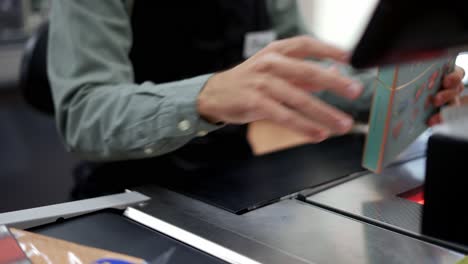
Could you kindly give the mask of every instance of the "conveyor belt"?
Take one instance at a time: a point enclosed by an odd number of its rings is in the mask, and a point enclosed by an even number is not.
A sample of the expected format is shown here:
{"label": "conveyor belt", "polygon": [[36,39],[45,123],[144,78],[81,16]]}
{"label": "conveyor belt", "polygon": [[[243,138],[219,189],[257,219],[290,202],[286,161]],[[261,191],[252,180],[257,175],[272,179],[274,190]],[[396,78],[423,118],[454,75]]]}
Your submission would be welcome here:
{"label": "conveyor belt", "polygon": [[166,260],[165,264],[220,264],[226,263],[184,244],[132,221],[122,216],[121,212],[116,210],[106,210],[58,223],[32,229],[31,231],[45,235],[89,246],[108,250],[133,256],[142,258],[152,263],[159,258]]}

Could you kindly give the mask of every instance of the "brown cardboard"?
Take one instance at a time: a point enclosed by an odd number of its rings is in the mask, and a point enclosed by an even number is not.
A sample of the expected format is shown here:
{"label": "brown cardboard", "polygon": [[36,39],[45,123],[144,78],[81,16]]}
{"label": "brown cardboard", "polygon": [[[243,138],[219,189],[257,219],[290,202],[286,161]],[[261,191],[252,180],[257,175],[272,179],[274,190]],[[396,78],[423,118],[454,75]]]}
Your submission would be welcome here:
{"label": "brown cardboard", "polygon": [[14,229],[10,230],[15,236],[28,257],[35,264],[86,264],[94,263],[98,260],[103,259],[115,259],[127,261],[131,263],[140,264],[146,263],[144,260],[100,249],[80,245],[73,243],[28,232]]}

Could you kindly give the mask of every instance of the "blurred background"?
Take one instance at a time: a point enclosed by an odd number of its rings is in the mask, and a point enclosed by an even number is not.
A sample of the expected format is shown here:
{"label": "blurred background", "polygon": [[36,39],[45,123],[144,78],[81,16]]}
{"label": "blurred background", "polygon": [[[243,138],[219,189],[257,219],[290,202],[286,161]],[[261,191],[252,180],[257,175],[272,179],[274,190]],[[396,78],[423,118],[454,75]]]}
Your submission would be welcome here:
{"label": "blurred background", "polygon": [[[18,85],[21,60],[26,41],[31,34],[41,23],[47,19],[50,7],[50,0],[0,0],[0,187],[0,213],[15,210],[62,202],[67,201],[73,182],[71,172],[78,161],[65,151],[56,132],[54,120],[33,110],[22,100]],[[352,49],[368,20],[377,0],[356,0],[352,1],[334,0],[298,0],[304,16],[304,21],[313,33],[319,38],[346,49]],[[468,66],[468,56],[459,58],[459,63]],[[281,1],[296,1],[294,0],[277,0]]]}
{"label": "blurred background", "polygon": [[30,108],[22,99],[18,86],[20,67],[21,60],[27,39],[42,22],[47,19],[50,4],[49,0],[0,0],[0,187],[0,213],[9,211],[67,201],[72,183],[71,170],[76,162],[63,148],[56,131],[54,121],[49,117],[41,114]]}
{"label": "blurred background", "polygon": [[333,0],[298,0],[304,17],[304,21],[311,31],[319,38],[323,40],[334,44],[342,48],[350,50],[353,46],[357,42],[375,7],[378,2],[377,0],[355,0],[351,1]]}

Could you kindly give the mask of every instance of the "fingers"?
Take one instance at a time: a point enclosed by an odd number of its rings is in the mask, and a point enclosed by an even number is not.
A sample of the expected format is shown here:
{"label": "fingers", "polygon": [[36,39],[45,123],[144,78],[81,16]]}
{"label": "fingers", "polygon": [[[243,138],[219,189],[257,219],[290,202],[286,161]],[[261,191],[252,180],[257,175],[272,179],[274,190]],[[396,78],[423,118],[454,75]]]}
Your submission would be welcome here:
{"label": "fingers", "polygon": [[440,113],[439,113],[435,115],[430,118],[428,122],[428,125],[432,127],[433,126],[435,126],[442,123],[442,117]]}
{"label": "fingers", "polygon": [[464,77],[465,73],[463,69],[460,67],[456,67],[454,72],[451,73],[446,76],[443,81],[443,88],[445,89],[449,89],[458,88],[458,86],[462,81]]}
{"label": "fingers", "polygon": [[254,69],[259,72],[266,73],[281,77],[291,83],[299,85],[303,88],[312,91],[316,91],[328,89],[340,96],[350,99],[355,99],[360,96],[364,88],[362,84],[347,77],[342,76],[336,71],[332,69],[325,69],[316,64],[305,61],[290,58],[276,54],[269,54],[255,62]]}
{"label": "fingers", "polygon": [[438,93],[435,97],[433,102],[434,106],[439,107],[441,107],[445,105],[446,104],[450,103],[455,100],[460,93],[459,89],[453,89],[449,90],[444,90]]}
{"label": "fingers", "polygon": [[464,90],[464,86],[462,82],[465,74],[464,70],[460,67],[456,67],[454,72],[451,73],[446,76],[443,81],[443,90],[437,94],[434,99],[433,103],[436,107],[440,107],[446,104],[451,103],[459,104],[458,96]]}
{"label": "fingers", "polygon": [[303,134],[309,137],[312,142],[320,142],[328,138],[331,134],[325,128],[314,122],[308,120],[299,114],[278,103],[272,99],[266,97],[258,102],[258,107],[259,111],[263,112],[263,116],[267,119],[277,123],[280,125],[298,132]]}
{"label": "fingers", "polygon": [[466,75],[466,72],[464,68],[459,66],[456,66],[455,68],[455,72],[460,76],[461,76],[462,81]]}
{"label": "fingers", "polygon": [[270,78],[268,87],[263,91],[266,93],[272,98],[282,103],[291,109],[301,114],[305,118],[312,122],[314,122],[327,129],[330,133],[339,135],[347,133],[352,129],[353,119],[348,115],[314,97],[308,93],[298,88],[287,82],[277,78]]}
{"label": "fingers", "polygon": [[264,51],[267,52],[271,52],[271,51],[290,57],[298,58],[302,59],[312,57],[319,59],[323,59],[328,58],[333,59],[337,61],[344,62],[348,62],[350,56],[349,53],[331,45],[322,42],[313,38],[306,36],[301,36],[277,41],[269,45]]}
{"label": "fingers", "polygon": [[[463,92],[464,88],[462,81],[465,75],[464,69],[460,67],[456,67],[454,72],[451,73],[446,76],[443,81],[443,90],[438,93],[433,100],[433,104],[437,107],[441,107],[449,103],[454,103],[459,106],[461,100],[457,97]],[[434,126],[442,123],[442,117],[440,113],[438,113],[430,118],[428,121],[428,126]]]}

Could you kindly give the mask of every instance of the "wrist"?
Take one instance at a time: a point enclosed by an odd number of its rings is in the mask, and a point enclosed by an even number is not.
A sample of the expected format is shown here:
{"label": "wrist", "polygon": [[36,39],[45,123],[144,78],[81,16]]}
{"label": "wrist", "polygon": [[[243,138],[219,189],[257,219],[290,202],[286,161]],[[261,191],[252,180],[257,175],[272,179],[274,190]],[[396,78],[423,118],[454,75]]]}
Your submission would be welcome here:
{"label": "wrist", "polygon": [[197,98],[196,103],[196,108],[198,113],[200,117],[209,123],[219,125],[225,124],[221,119],[222,118],[217,117],[215,113],[213,100],[211,94],[211,86],[216,85],[217,73],[209,79],[201,90]]}

